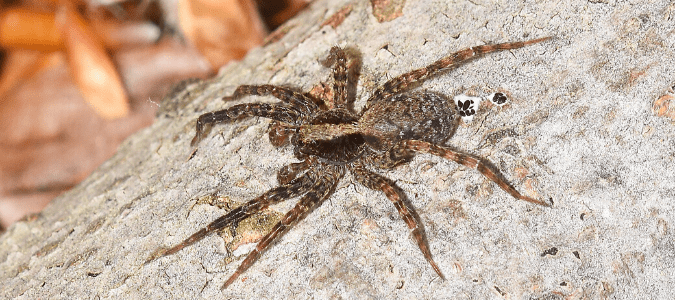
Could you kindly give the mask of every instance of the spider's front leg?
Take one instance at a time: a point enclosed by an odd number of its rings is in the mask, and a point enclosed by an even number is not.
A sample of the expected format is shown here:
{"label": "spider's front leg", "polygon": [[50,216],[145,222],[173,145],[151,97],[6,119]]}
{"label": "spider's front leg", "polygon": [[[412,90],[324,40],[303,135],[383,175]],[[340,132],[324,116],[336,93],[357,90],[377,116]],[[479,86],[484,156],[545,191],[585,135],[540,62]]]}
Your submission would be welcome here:
{"label": "spider's front leg", "polygon": [[399,149],[393,149],[390,151],[411,150],[416,152],[432,154],[451,160],[463,165],[477,170],[489,179],[499,185],[503,190],[507,192],[515,198],[536,204],[549,207],[552,205],[546,202],[522,195],[513,187],[503,179],[499,171],[488,164],[479,159],[466,154],[461,153],[457,151],[430,143],[417,140],[404,140],[398,144]]}
{"label": "spider's front leg", "polygon": [[423,228],[418,218],[414,208],[407,206],[404,200],[405,195],[392,181],[361,166],[356,165],[350,168],[356,180],[363,185],[371,189],[383,191],[387,197],[394,205],[405,222],[412,231],[412,235],[417,243],[425,258],[437,274],[444,280],[446,280],[440,269],[434,261],[428,246]]}
{"label": "spider's front leg", "polygon": [[326,104],[329,109],[338,108],[348,109],[349,102],[355,100],[356,94],[356,87],[361,65],[360,57],[356,54],[356,50],[351,48],[345,49],[335,46],[331,48],[329,56],[321,63],[326,67],[333,67],[333,100],[328,100]]}
{"label": "spider's front leg", "polygon": [[200,141],[204,138],[208,127],[218,123],[225,123],[242,117],[259,116],[294,125],[297,123],[301,115],[297,110],[290,106],[282,103],[278,104],[260,103],[249,103],[247,104],[241,104],[233,106],[227,109],[203,114],[197,119],[196,126],[196,132],[195,136],[191,142],[191,146],[195,146]]}
{"label": "spider's front leg", "polygon": [[273,96],[283,101],[283,103],[268,104],[266,103],[253,103],[236,105],[227,109],[203,114],[198,119],[196,125],[196,134],[191,142],[191,146],[195,146],[200,141],[204,138],[206,129],[213,124],[227,122],[241,117],[252,116],[258,116],[268,118],[289,124],[286,129],[299,124],[311,117],[319,110],[319,106],[312,97],[285,87],[270,85],[243,85],[238,87],[232,95],[227,97],[223,97],[224,100],[232,100],[247,96]]}
{"label": "spider's front leg", "polygon": [[319,107],[313,98],[306,94],[298,92],[285,87],[265,84],[267,85],[240,85],[231,96],[223,97],[223,100],[233,100],[248,96],[272,96],[290,105],[303,114],[310,115],[319,110]]}
{"label": "spider's front leg", "polygon": [[209,224],[180,243],[170,248],[161,248],[153,253],[146,261],[146,264],[158,258],[170,255],[177,252],[186,247],[193,244],[202,239],[211,233],[229,226],[238,224],[240,221],[266,208],[270,205],[276,203],[305,194],[313,187],[317,176],[313,172],[308,172],[299,177],[292,180],[286,184],[272,189],[252,200],[220,217]]}
{"label": "spider's front leg", "polygon": [[333,76],[334,80],[333,87],[333,97],[332,102],[326,103],[329,109],[336,108],[345,108],[347,101],[347,86],[348,82],[347,69],[347,56],[342,48],[335,46],[331,48],[329,55],[324,62],[324,66],[329,67],[333,66]]}

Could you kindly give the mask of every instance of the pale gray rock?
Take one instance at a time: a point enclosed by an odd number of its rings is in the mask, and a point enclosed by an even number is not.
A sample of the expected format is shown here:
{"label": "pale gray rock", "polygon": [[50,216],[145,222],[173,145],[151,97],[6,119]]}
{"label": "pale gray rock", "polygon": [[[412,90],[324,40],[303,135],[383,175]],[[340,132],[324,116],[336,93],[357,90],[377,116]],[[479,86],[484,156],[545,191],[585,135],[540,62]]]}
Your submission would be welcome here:
{"label": "pale gray rock", "polygon": [[[57,199],[36,218],[14,224],[0,239],[0,297],[22,299],[643,299],[670,299],[675,285],[675,102],[670,95],[675,81],[675,4],[671,1],[406,1],[399,17],[380,24],[366,1],[318,1],[286,25],[286,33],[277,41],[252,51],[243,61],[229,65],[210,81],[190,84],[168,97],[154,125],[130,137],[113,157],[76,188]],[[530,39],[553,35],[553,40],[520,49],[488,55],[431,80],[420,87],[449,95],[485,96],[501,90],[511,101],[501,108],[483,101],[472,123],[463,123],[447,145],[492,161],[516,188],[527,195],[555,202],[551,209],[515,200],[477,172],[433,156],[419,155],[409,164],[383,174],[395,180],[406,193],[423,221],[432,253],[448,280],[440,280],[424,259],[392,204],[381,193],[370,191],[346,176],[332,197],[289,232],[227,290],[220,289],[261,234],[294,204],[294,200],[274,207],[238,228],[233,239],[229,229],[176,253],[144,265],[146,259],[157,247],[174,245],[231,208],[276,186],[276,170],[294,160],[290,148],[275,149],[267,139],[268,120],[253,118],[215,127],[189,160],[196,116],[232,105],[218,100],[239,85],[268,83],[295,86],[307,91],[330,78],[330,71],[320,64],[333,45],[357,47],[364,56],[357,110],[373,89],[398,74],[423,66],[451,52],[475,45]],[[351,2],[352,12],[336,27],[320,24]],[[275,101],[249,98],[240,101]]]}

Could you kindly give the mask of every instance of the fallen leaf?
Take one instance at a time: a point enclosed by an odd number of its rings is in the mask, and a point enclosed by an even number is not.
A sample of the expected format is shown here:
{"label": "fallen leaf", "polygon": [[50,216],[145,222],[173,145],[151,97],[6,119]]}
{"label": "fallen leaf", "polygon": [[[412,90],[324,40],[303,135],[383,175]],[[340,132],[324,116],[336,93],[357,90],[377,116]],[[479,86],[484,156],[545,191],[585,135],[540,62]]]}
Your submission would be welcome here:
{"label": "fallen leaf", "polygon": [[71,6],[65,5],[59,9],[57,17],[63,37],[70,69],[73,77],[86,101],[96,110],[98,114],[107,119],[113,119],[126,116],[129,112],[129,106],[127,97],[124,87],[115,67],[97,36],[74,10]]}
{"label": "fallen leaf", "polygon": [[185,35],[216,69],[233,59],[239,59],[245,55],[248,50],[262,44],[265,33],[264,26],[251,0],[179,0],[179,18],[182,29]]}
{"label": "fallen leaf", "polygon": [[54,20],[54,14],[50,13],[43,13],[31,11],[23,8],[12,8],[0,13],[0,47],[9,48],[17,48],[42,51],[53,51],[62,50],[64,47],[60,32],[57,27]]}

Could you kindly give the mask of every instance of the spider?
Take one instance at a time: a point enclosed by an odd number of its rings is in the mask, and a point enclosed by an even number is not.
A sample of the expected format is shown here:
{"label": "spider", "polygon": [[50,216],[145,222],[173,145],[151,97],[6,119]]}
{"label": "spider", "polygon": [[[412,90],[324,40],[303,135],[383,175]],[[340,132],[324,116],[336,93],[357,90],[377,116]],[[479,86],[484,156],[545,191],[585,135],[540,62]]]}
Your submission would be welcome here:
{"label": "spider", "polygon": [[299,197],[299,201],[258,243],[221,288],[226,288],[253,264],[270,245],[331,195],[346,172],[350,172],[355,181],[370,189],[382,192],[393,204],[409,228],[424,257],[441,279],[446,279],[432,257],[419,216],[408,202],[405,193],[390,179],[377,173],[372,169],[390,169],[408,162],[418,153],[436,155],[477,170],[515,198],[548,207],[549,203],[522,195],[503,179],[499,171],[485,160],[441,146],[452,136],[458,124],[459,118],[452,101],[442,94],[429,91],[412,91],[422,81],[465,62],[492,52],[519,48],[548,40],[550,36],[526,41],[476,46],[453,53],[427,66],[393,78],[374,90],[360,113],[350,108],[356,97],[349,89],[356,86],[355,57],[339,47],[333,47],[324,63],[325,67],[332,67],[332,99],[321,99],[308,93],[301,93],[289,88],[271,85],[240,85],[227,100],[250,96],[273,96],[282,101],[277,103],[249,103],[236,105],[223,110],[202,114],[196,121],[196,134],[190,144],[194,147],[203,139],[211,125],[254,116],[269,118],[277,122],[269,132],[270,142],[277,147],[289,141],[299,162],[283,166],[276,175],[279,185],[222,216],[172,248],[159,248],[146,262],[172,254],[202,239],[212,232],[232,226],[275,203]]}

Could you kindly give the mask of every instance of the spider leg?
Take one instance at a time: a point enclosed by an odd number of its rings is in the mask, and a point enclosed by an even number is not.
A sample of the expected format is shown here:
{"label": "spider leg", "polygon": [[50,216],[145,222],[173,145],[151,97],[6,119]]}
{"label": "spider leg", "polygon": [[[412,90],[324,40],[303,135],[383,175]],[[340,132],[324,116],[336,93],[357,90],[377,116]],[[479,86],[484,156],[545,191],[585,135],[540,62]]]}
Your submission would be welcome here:
{"label": "spider leg", "polygon": [[290,137],[296,130],[296,128],[292,126],[274,121],[270,126],[270,130],[268,134],[269,139],[272,145],[276,147],[280,147],[287,143]]}
{"label": "spider leg", "polygon": [[392,181],[385,177],[370,171],[361,166],[354,166],[350,168],[356,180],[363,185],[371,189],[383,191],[387,197],[394,205],[405,222],[412,231],[412,235],[427,261],[438,275],[444,280],[446,280],[440,269],[434,261],[431,254],[425,235],[424,230],[418,218],[414,208],[408,206],[404,200],[406,196]]}
{"label": "spider leg", "polygon": [[278,171],[277,175],[277,179],[279,184],[286,184],[297,177],[298,174],[307,170],[314,162],[311,158],[302,161],[298,163],[293,163],[284,166]]}
{"label": "spider leg", "polygon": [[314,185],[316,174],[309,172],[302,176],[294,179],[288,183],[270,190],[258,197],[231,211],[215,220],[180,243],[170,248],[164,248],[160,249],[154,253],[146,260],[146,264],[158,258],[174,254],[182,249],[199,241],[211,233],[231,225],[235,225],[240,221],[259,211],[263,210],[272,204],[292,198],[297,197],[309,191]]}
{"label": "spider leg", "polygon": [[397,166],[403,163],[409,162],[413,158],[415,153],[411,150],[399,151],[387,151],[379,153],[374,151],[370,148],[366,148],[368,152],[365,153],[362,161],[369,165],[373,166],[380,169],[392,169]]}
{"label": "spider leg", "polygon": [[290,124],[295,124],[300,117],[300,113],[294,109],[286,105],[282,104],[256,103],[250,103],[246,104],[241,104],[233,106],[227,109],[203,114],[197,119],[196,126],[196,134],[191,142],[191,146],[195,146],[200,141],[204,138],[206,126],[210,126],[217,123],[222,123],[248,116],[256,116],[268,118]]}
{"label": "spider leg", "polygon": [[320,204],[332,194],[336,185],[343,173],[342,168],[331,170],[326,170],[327,174],[323,175],[300,200],[293,209],[290,210],[272,229],[272,230],[259,241],[255,249],[250,252],[234,273],[228,279],[220,289],[224,289],[234,282],[235,279],[249,268],[274,241],[279,238],[299,221],[305,217],[309,212]]}
{"label": "spider leg", "polygon": [[341,108],[348,109],[348,106],[355,101],[358,81],[361,65],[361,60],[357,50],[353,48],[348,48],[344,49],[336,46],[332,47],[328,56],[322,63],[325,67],[329,67],[333,66],[333,76],[334,80],[333,89],[333,99],[326,99],[326,105],[329,109],[336,108]]}
{"label": "spider leg", "polygon": [[335,46],[331,48],[330,53],[325,62],[326,67],[333,65],[333,76],[334,80],[333,87],[333,98],[332,103],[327,103],[328,108],[346,108],[347,98],[348,71],[347,64],[347,56],[344,50],[339,47]]}
{"label": "spider leg", "polygon": [[503,179],[499,170],[495,168],[478,158],[473,157],[467,154],[464,154],[454,150],[436,145],[427,142],[416,140],[406,140],[399,144],[401,148],[412,150],[416,152],[433,154],[456,162],[463,165],[477,170],[489,179],[499,185],[503,190],[507,192],[515,198],[536,204],[549,207],[551,206],[549,203],[522,195],[513,187],[509,183]]}
{"label": "spider leg", "polygon": [[290,104],[299,111],[308,116],[319,110],[319,107],[311,97],[303,93],[297,92],[291,89],[284,87],[272,85],[240,85],[231,96],[223,97],[223,100],[233,100],[241,98],[245,96],[273,96],[285,102]]}
{"label": "spider leg", "polygon": [[444,70],[455,66],[468,60],[482,56],[489,53],[505,50],[521,48],[530,45],[548,40],[552,37],[547,37],[521,42],[514,42],[476,46],[464,49],[451,54],[427,66],[398,76],[390,80],[375,90],[371,97],[368,99],[368,103],[375,101],[386,99],[393,95],[400,93],[410,85],[424,80]]}

